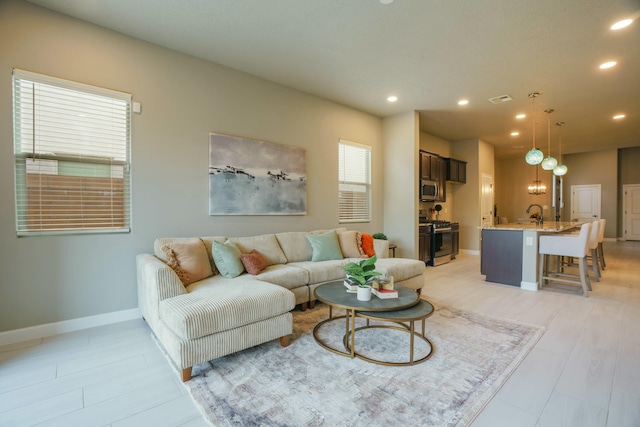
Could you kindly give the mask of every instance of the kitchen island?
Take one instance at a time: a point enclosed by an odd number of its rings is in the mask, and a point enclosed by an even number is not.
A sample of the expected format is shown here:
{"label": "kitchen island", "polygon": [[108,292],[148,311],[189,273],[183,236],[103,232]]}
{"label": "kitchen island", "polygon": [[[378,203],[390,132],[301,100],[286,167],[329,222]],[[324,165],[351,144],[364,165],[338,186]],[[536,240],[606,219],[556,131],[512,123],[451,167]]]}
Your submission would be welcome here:
{"label": "kitchen island", "polygon": [[550,221],[542,224],[530,223],[522,224],[518,223],[498,224],[481,228],[481,274],[485,275],[487,281],[516,286],[527,290],[538,291],[538,237],[542,234],[563,233],[580,227],[583,222],[562,222]]}

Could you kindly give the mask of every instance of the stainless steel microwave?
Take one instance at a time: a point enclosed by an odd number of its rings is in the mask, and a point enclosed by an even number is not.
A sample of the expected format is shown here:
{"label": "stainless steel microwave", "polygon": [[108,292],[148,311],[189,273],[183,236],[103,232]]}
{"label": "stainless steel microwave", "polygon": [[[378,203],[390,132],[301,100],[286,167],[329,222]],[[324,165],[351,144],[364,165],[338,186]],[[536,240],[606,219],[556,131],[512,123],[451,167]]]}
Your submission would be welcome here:
{"label": "stainless steel microwave", "polygon": [[438,199],[439,191],[438,184],[436,181],[426,180],[421,180],[420,193],[420,201],[434,201]]}

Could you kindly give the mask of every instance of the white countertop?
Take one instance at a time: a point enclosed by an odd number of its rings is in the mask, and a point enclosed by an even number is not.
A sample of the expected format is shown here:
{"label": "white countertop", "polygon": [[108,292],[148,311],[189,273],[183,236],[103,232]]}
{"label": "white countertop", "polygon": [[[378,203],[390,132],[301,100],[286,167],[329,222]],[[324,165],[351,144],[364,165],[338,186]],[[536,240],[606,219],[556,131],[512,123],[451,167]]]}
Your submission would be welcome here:
{"label": "white countertop", "polygon": [[566,222],[546,221],[541,225],[534,223],[524,223],[526,224],[516,223],[498,224],[486,227],[480,227],[481,229],[492,230],[501,230],[522,231],[526,230],[530,231],[547,232],[561,232],[580,227],[584,222]]}

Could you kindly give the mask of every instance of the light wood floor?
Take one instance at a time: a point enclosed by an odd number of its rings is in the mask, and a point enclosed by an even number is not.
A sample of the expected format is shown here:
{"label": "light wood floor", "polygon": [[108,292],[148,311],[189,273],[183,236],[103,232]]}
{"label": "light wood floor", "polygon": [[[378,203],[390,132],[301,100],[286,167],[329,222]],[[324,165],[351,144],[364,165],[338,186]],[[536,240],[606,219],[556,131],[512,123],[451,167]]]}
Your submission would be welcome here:
{"label": "light wood floor", "polygon": [[[640,426],[640,242],[605,242],[607,268],[588,299],[583,297],[577,287],[547,288],[540,292],[521,291],[517,288],[485,282],[479,272],[479,256],[463,255],[449,264],[427,269],[423,296],[436,304],[446,304],[495,316],[546,326],[546,333],[503,387],[474,422],[473,427],[584,426]],[[182,385],[150,337],[148,328],[141,319],[7,346],[0,347],[0,426],[182,426],[194,427],[207,425]]]}

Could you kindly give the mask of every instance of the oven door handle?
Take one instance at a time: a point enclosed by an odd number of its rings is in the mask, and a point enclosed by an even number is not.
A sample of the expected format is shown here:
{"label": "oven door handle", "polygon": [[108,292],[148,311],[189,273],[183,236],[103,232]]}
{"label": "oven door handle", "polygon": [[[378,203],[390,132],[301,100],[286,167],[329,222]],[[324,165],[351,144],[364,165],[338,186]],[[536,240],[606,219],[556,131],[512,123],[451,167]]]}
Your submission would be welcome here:
{"label": "oven door handle", "polygon": [[452,230],[449,226],[449,228],[443,228],[435,229],[435,231],[436,233],[440,233],[449,231],[453,231]]}

